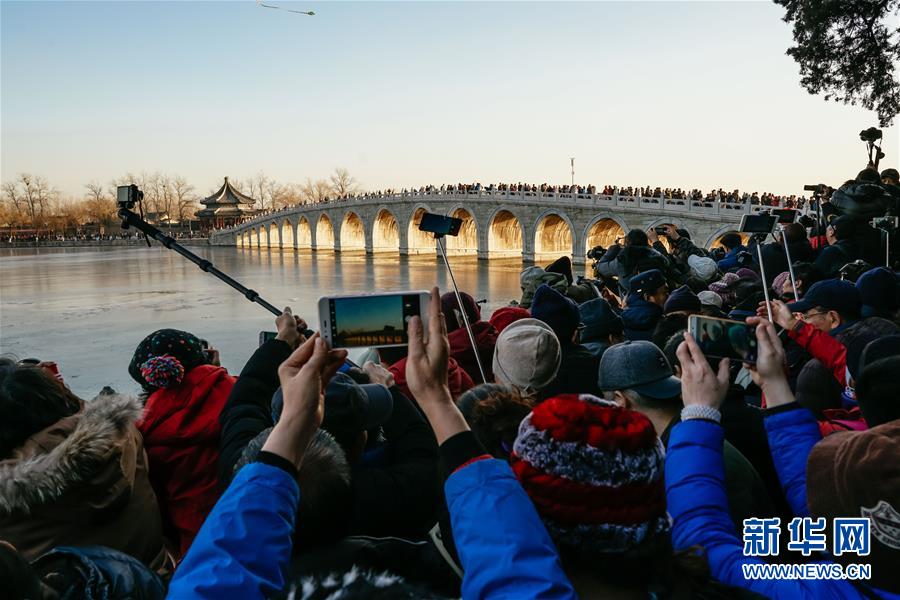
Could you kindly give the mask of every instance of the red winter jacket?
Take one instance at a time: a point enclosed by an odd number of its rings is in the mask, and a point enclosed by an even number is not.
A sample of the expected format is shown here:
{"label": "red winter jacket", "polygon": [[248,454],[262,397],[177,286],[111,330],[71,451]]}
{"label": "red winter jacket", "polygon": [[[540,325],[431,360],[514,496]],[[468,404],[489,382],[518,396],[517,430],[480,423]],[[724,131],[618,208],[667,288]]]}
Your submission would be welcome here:
{"label": "red winter jacket", "polygon": [[150,482],[156,494],[164,521],[178,545],[179,556],[184,556],[204,521],[219,497],[217,477],[220,431],[219,417],[236,379],[223,368],[210,365],[201,365],[188,372],[181,383],[171,388],[158,390],[149,396],[141,419],[137,425],[142,434],[149,461]]}
{"label": "red winter jacket", "polygon": [[[473,349],[465,326],[450,332],[448,338],[450,346],[450,355],[458,362],[460,367],[469,375],[473,382],[482,383],[482,379]],[[492,361],[498,333],[496,329],[491,323],[484,321],[478,321],[470,324],[488,384],[493,382]]]}
{"label": "red winter jacket", "polygon": [[[448,382],[451,395],[455,400],[466,391],[474,387],[473,381],[452,357],[448,357]],[[405,373],[407,359],[404,358],[391,365],[388,369],[394,377],[396,385],[407,398],[414,399],[414,398],[407,385]]]}
{"label": "red winter jacket", "polygon": [[830,371],[841,386],[847,386],[846,355],[846,347],[839,341],[827,333],[822,331],[807,323],[799,321],[797,325],[788,332],[789,336],[809,353],[813,357],[819,360]]}

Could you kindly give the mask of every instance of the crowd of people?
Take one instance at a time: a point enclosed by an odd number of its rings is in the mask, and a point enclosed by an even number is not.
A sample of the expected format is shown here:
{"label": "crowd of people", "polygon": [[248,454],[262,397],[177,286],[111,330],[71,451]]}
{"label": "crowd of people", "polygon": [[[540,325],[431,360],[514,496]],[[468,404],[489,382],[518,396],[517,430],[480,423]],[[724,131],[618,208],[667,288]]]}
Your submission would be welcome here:
{"label": "crowd of people", "polygon": [[[867,172],[831,196],[822,228],[788,224],[773,243],[731,233],[718,255],[696,246],[682,230],[632,230],[598,260],[596,281],[574,277],[569,257],[521,271],[521,297],[487,316],[471,295],[431,292],[428,322],[410,318],[407,346],[369,349],[358,367],[287,308],[276,320],[277,337],[261,344],[237,376],[220,367],[216,348],[186,331],[160,328],[137,343],[128,371],[145,392],[137,399],[106,389],[88,402],[69,391],[54,362],[0,359],[0,581],[14,598],[624,598],[900,598],[900,404],[893,379],[900,368],[900,296],[894,263],[879,267],[866,211],[895,212],[900,194],[895,170],[876,183]],[[753,577],[752,567],[796,564],[850,577]],[[870,566],[869,577],[853,578],[859,564]],[[841,537],[843,522],[856,533]]]}

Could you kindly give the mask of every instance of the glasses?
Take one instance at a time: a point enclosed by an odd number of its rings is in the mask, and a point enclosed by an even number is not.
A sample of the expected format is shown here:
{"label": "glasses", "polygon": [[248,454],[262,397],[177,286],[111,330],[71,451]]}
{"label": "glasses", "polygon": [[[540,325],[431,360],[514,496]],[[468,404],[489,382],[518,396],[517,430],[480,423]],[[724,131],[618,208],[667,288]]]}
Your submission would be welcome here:
{"label": "glasses", "polygon": [[800,318],[804,321],[807,321],[812,318],[818,316],[822,315],[826,315],[828,311],[819,311],[821,312],[799,314]]}

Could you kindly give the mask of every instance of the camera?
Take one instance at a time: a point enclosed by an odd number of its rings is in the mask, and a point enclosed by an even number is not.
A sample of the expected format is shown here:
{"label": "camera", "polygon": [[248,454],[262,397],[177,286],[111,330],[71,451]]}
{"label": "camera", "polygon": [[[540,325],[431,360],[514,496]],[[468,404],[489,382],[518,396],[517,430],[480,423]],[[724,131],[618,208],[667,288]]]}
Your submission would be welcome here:
{"label": "camera", "polygon": [[811,184],[803,186],[803,190],[812,192],[816,195],[823,195],[827,190],[829,186],[819,183],[821,184]]}
{"label": "camera", "polygon": [[840,279],[854,283],[855,283],[860,276],[868,270],[872,269],[872,265],[860,259],[846,264],[839,270]]}
{"label": "camera", "polygon": [[898,227],[898,217],[894,216],[887,216],[876,218],[871,220],[870,223],[873,228],[880,229],[889,233],[896,231]]}
{"label": "camera", "polygon": [[860,140],[865,142],[872,143],[882,139],[882,131],[875,127],[871,127],[860,132]]}
{"label": "camera", "polygon": [[596,261],[600,261],[607,251],[602,245],[598,245],[587,251],[586,257]]}
{"label": "camera", "polygon": [[143,200],[144,194],[136,184],[117,186],[117,204],[119,209],[132,209],[135,205]]}

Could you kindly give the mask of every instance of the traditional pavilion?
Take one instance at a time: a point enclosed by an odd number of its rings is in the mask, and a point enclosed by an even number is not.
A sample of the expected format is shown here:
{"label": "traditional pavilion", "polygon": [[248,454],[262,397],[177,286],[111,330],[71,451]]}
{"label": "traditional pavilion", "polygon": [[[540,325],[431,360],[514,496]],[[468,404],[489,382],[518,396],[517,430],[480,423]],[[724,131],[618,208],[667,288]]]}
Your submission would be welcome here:
{"label": "traditional pavilion", "polygon": [[202,229],[222,228],[240,223],[258,213],[254,207],[256,200],[245,195],[232,186],[226,176],[220,189],[212,195],[200,201],[206,207],[195,213],[200,220]]}

